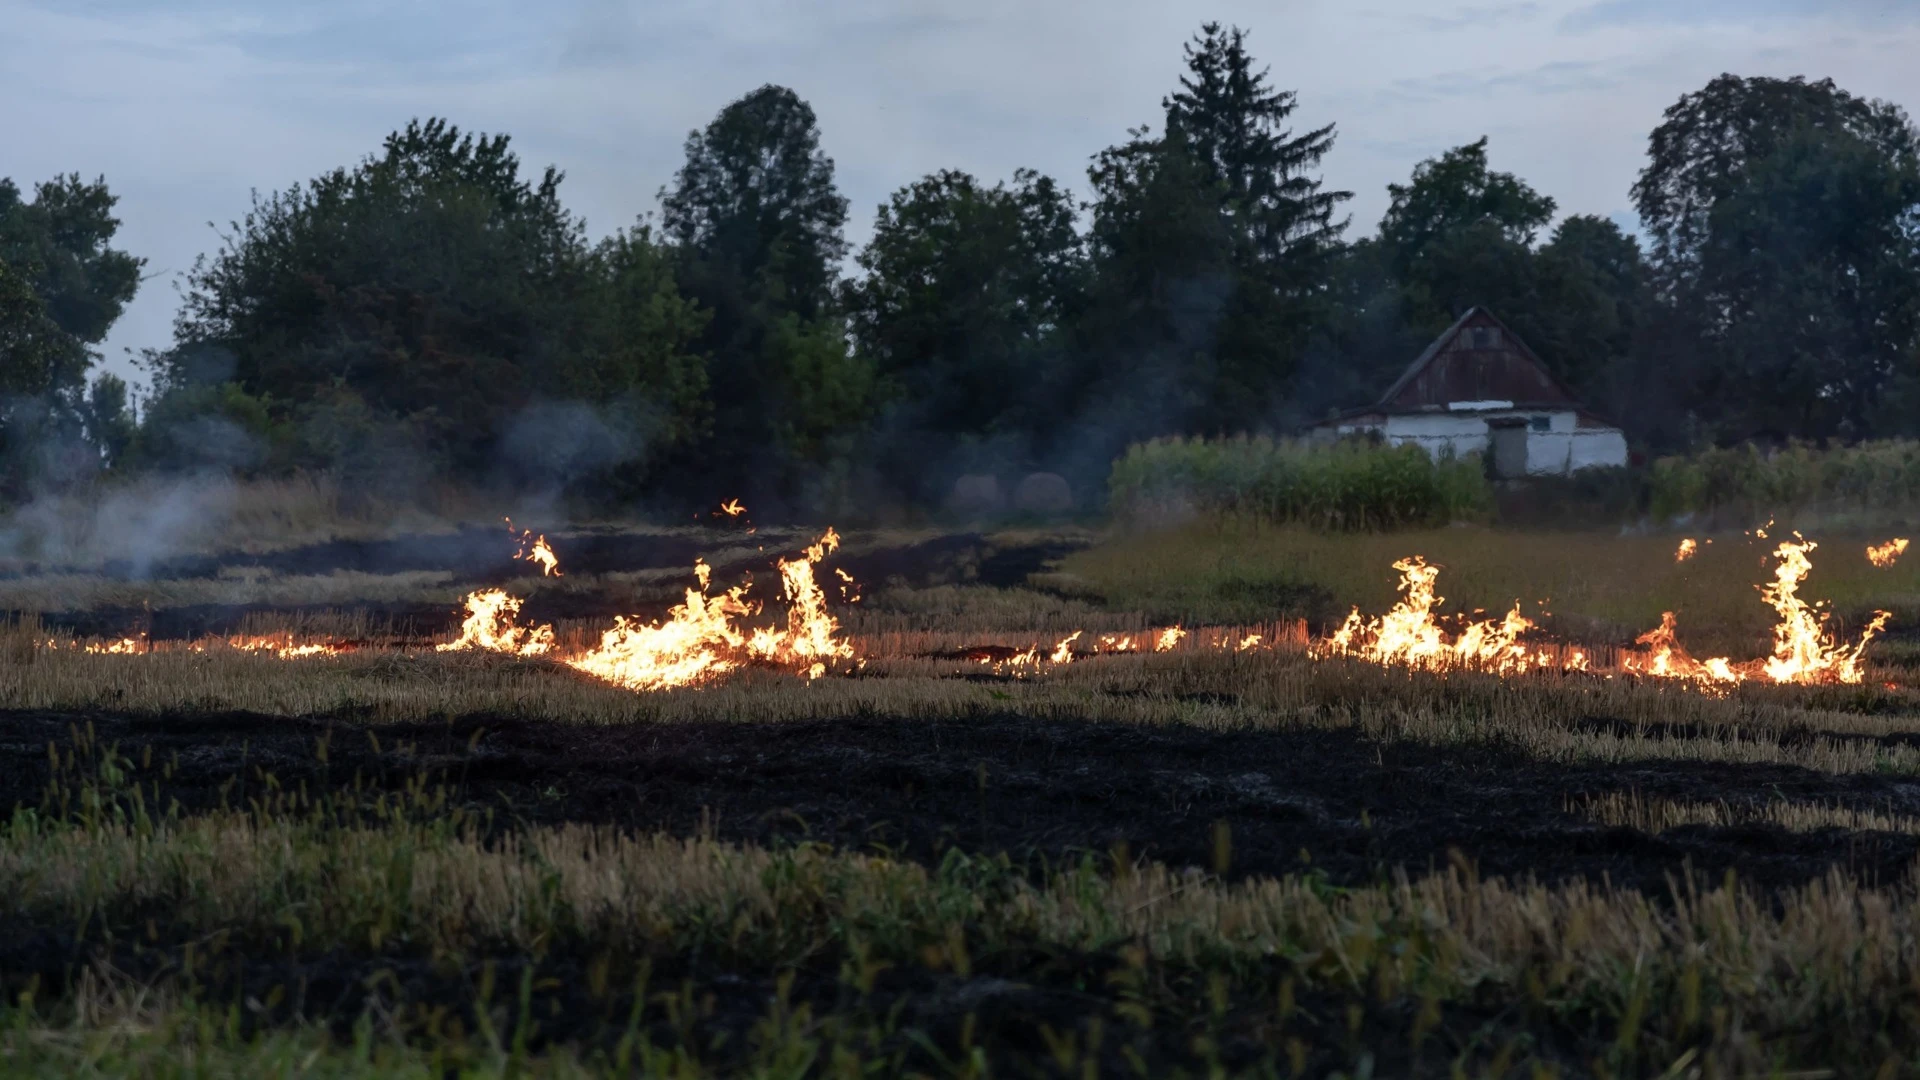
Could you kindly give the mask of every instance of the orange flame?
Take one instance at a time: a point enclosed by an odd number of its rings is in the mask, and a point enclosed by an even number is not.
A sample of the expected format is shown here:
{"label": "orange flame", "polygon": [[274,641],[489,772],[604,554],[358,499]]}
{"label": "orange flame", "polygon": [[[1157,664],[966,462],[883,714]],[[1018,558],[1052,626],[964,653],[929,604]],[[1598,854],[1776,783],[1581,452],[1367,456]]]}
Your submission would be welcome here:
{"label": "orange flame", "polygon": [[[744,637],[731,621],[735,615],[752,615],[755,610],[743,600],[744,586],[717,596],[704,596],[701,590],[688,589],[684,603],[671,609],[665,622],[641,626],[622,616],[603,635],[597,648],[563,662],[576,669],[627,689],[647,691],[694,685],[737,668],[738,661],[729,657],[743,645]],[[700,575],[704,590],[707,575]]]}
{"label": "orange flame", "polygon": [[336,656],[352,650],[332,643],[312,642],[304,644],[297,643],[291,631],[277,634],[254,636],[235,636],[227,640],[228,647],[242,651],[270,653],[280,659],[294,659],[318,656]]}
{"label": "orange flame", "polygon": [[523,656],[539,656],[551,651],[554,643],[552,628],[548,625],[531,628],[517,626],[516,620],[522,601],[496,588],[472,592],[466,599],[467,614],[462,626],[460,638],[437,646],[435,651],[488,650]]}
{"label": "orange flame", "polygon": [[[518,532],[518,546],[513,558],[534,563],[542,567],[543,576],[562,576],[559,571],[557,557],[542,534],[537,536],[529,529]],[[515,532],[509,517],[505,519],[510,534]]]}
{"label": "orange flame", "polygon": [[1181,640],[1187,636],[1187,631],[1176,625],[1159,631],[1154,646],[1154,652],[1167,652],[1175,648]]}
{"label": "orange flame", "polygon": [[1077,631],[1058,643],[1049,658],[1050,662],[1057,665],[1067,664],[1072,662],[1074,658],[1072,644],[1083,635],[1084,631]]}
{"label": "orange flame", "polygon": [[1649,647],[1644,655],[1629,655],[1622,657],[1621,664],[1624,670],[1651,677],[1691,680],[1705,684],[1729,684],[1741,682],[1746,675],[1735,670],[1727,657],[1717,657],[1702,661],[1694,659],[1680,647],[1677,640],[1675,614],[1671,611],[1663,613],[1660,626],[1636,638],[1636,643]]}
{"label": "orange flame", "polygon": [[746,509],[736,497],[723,503],[716,514],[723,514],[729,517],[737,517],[744,513]]}
{"label": "orange flame", "polygon": [[1696,554],[1698,546],[1695,540],[1691,538],[1683,538],[1680,542],[1675,557],[1675,562],[1685,562]]}
{"label": "orange flame", "polygon": [[1534,623],[1521,614],[1518,603],[1503,619],[1469,622],[1452,639],[1434,618],[1433,609],[1444,599],[1435,595],[1434,586],[1440,568],[1415,555],[1392,564],[1403,576],[1397,588],[1404,596],[1384,617],[1366,621],[1356,607],[1339,630],[1312,650],[1314,656],[1347,655],[1383,664],[1434,670],[1462,667],[1509,673],[1523,672],[1531,667],[1529,651],[1518,642],[1521,635],[1534,627]]}
{"label": "orange flame", "polygon": [[1779,560],[1772,583],[1760,587],[1763,599],[1779,613],[1781,620],[1774,630],[1775,646],[1773,655],[1764,662],[1765,675],[1779,683],[1860,683],[1864,678],[1859,659],[1870,640],[1885,627],[1891,613],[1878,611],[1851,650],[1836,641],[1826,627],[1828,617],[1798,597],[1798,588],[1812,567],[1807,554],[1818,545],[1801,537],[1800,542],[1782,542],[1774,553]]}
{"label": "orange flame", "polygon": [[1909,545],[1909,540],[1905,538],[1894,538],[1884,544],[1871,546],[1866,549],[1869,560],[1877,568],[1886,568],[1892,566]]}

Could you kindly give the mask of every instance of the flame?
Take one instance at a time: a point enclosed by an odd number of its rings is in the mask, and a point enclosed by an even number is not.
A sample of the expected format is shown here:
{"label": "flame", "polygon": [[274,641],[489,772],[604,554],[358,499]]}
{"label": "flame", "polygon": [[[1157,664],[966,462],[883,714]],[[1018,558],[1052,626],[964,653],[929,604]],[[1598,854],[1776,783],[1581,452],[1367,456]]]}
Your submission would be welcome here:
{"label": "flame", "polygon": [[1895,538],[1881,545],[1870,546],[1866,549],[1869,560],[1877,568],[1886,568],[1892,566],[1909,545],[1909,540],[1905,538]]}
{"label": "flame", "polygon": [[735,498],[724,502],[716,513],[725,515],[729,517],[737,517],[745,513],[746,508]]}
{"label": "flame", "polygon": [[[537,536],[530,530],[523,530],[518,533],[518,546],[513,558],[535,563],[542,567],[543,576],[562,576],[558,569],[558,558],[542,534]],[[509,518],[505,518],[510,534],[515,531]]]}
{"label": "flame", "polygon": [[1451,639],[1431,614],[1442,599],[1433,590],[1440,568],[1415,555],[1392,564],[1403,576],[1397,588],[1404,596],[1384,617],[1366,621],[1356,607],[1338,630],[1312,650],[1315,656],[1348,655],[1383,664],[1434,670],[1463,667],[1514,673],[1530,669],[1531,654],[1517,639],[1536,624],[1520,613],[1519,603],[1501,619],[1469,622]]}
{"label": "flame", "polygon": [[647,691],[694,685],[735,669],[740,663],[732,657],[744,643],[744,636],[732,623],[733,616],[754,614],[756,610],[744,600],[744,586],[716,596],[703,595],[707,575],[701,574],[702,589],[688,589],[684,603],[671,609],[665,622],[643,626],[619,616],[614,627],[604,633],[598,646],[583,655],[563,661],[575,669],[629,689]]}
{"label": "flame", "polygon": [[1244,652],[1259,646],[1263,640],[1261,635],[1254,634],[1245,637],[1236,645],[1236,651]]}
{"label": "flame", "polygon": [[1836,640],[1827,627],[1828,615],[1798,596],[1798,590],[1812,568],[1809,553],[1819,545],[1796,535],[1798,542],[1782,541],[1773,553],[1777,561],[1772,582],[1759,586],[1763,600],[1780,616],[1774,630],[1774,648],[1771,657],[1738,665],[1723,657],[1696,662],[1677,645],[1673,612],[1664,613],[1660,626],[1635,640],[1649,648],[1645,655],[1623,658],[1623,668],[1640,674],[1715,684],[1731,684],[1760,677],[1777,684],[1860,683],[1865,679],[1861,659],[1867,645],[1885,626],[1891,614],[1879,610],[1863,630],[1859,640],[1851,648]]}
{"label": "flame", "polygon": [[1705,684],[1729,684],[1741,682],[1746,675],[1734,669],[1727,657],[1717,657],[1702,661],[1692,658],[1677,643],[1675,614],[1670,611],[1663,613],[1660,626],[1636,638],[1636,644],[1648,646],[1645,655],[1622,656],[1622,668],[1628,671],[1651,677],[1691,680]]}
{"label": "flame", "polygon": [[237,636],[227,639],[228,646],[241,651],[270,653],[280,659],[294,659],[318,656],[336,656],[353,650],[336,644],[316,642],[297,644],[291,631],[276,634],[253,636]]}
{"label": "flame", "polygon": [[[560,659],[570,667],[634,690],[654,690],[698,684],[740,666],[749,659],[795,667],[810,679],[823,675],[832,661],[853,657],[853,645],[838,635],[838,622],[826,609],[824,594],[814,577],[812,568],[840,545],[838,533],[831,528],[799,558],[778,563],[789,608],[785,628],[757,628],[749,634],[733,620],[759,614],[760,607],[745,600],[746,585],[716,596],[707,596],[712,568],[700,559],[693,566],[699,588],[688,589],[683,603],[672,608],[664,621],[648,624],[620,616],[592,650]],[[459,639],[435,647],[439,651],[481,649],[523,656],[547,655],[556,648],[552,626],[524,627],[516,623],[521,601],[498,589],[476,591],[466,598],[467,615]]]}
{"label": "flame", "polygon": [[1691,538],[1683,538],[1680,542],[1675,557],[1675,562],[1685,562],[1696,554],[1698,546],[1695,540]]}
{"label": "flame", "polygon": [[1110,634],[1102,636],[1099,640],[1100,651],[1121,653],[1135,651],[1137,647],[1132,636],[1118,636]]}
{"label": "flame", "polygon": [[83,647],[86,653],[122,655],[144,652],[142,639],[124,638],[113,642],[90,642]]}
{"label": "flame", "polygon": [[1780,560],[1775,569],[1774,582],[1761,586],[1762,598],[1781,616],[1774,632],[1775,644],[1773,656],[1765,660],[1764,673],[1776,683],[1860,683],[1864,678],[1859,660],[1867,644],[1886,624],[1891,614],[1880,610],[1868,624],[1858,643],[1850,649],[1835,641],[1827,628],[1827,616],[1797,596],[1798,588],[1812,567],[1807,554],[1818,545],[1796,535],[1800,542],[1783,541],[1773,554]]}
{"label": "flame", "polygon": [[516,620],[522,601],[497,588],[472,592],[465,600],[467,614],[462,626],[460,637],[453,641],[435,646],[438,652],[478,649],[527,656],[543,655],[552,649],[554,641],[551,625],[530,628],[518,626]]}
{"label": "flame", "polygon": [[838,622],[826,609],[824,592],[814,578],[813,567],[839,546],[840,537],[830,526],[821,538],[806,549],[802,558],[777,562],[783,585],[783,596],[789,604],[787,626],[784,632],[764,628],[756,630],[748,643],[749,652],[758,658],[785,664],[798,664],[809,679],[820,677],[832,660],[850,658],[853,654],[852,644],[837,636]]}
{"label": "flame", "polygon": [[1071,663],[1074,659],[1072,644],[1083,635],[1084,631],[1076,631],[1058,643],[1049,658],[1050,663],[1061,665]]}
{"label": "flame", "polygon": [[1187,636],[1187,631],[1176,625],[1159,631],[1154,646],[1154,652],[1166,652],[1175,648],[1181,640]]}

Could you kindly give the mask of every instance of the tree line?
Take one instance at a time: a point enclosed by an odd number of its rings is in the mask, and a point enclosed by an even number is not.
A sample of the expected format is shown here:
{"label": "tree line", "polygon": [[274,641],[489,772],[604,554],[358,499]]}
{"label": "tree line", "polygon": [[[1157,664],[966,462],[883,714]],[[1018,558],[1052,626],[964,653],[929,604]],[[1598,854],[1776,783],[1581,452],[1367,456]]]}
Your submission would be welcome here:
{"label": "tree line", "polygon": [[1185,69],[1158,119],[1091,157],[1085,199],[1059,180],[1025,169],[997,181],[943,169],[892,193],[858,252],[844,239],[848,211],[812,109],[789,88],[761,86],[687,136],[684,162],[650,215],[596,243],[561,200],[558,170],[526,176],[507,136],[470,134],[441,119],[410,122],[365,160],[255,201],[187,275],[171,344],[141,358],[153,384],[135,416],[120,379],[86,375],[108,328],[137,289],[142,261],[111,246],[116,224],[106,183],[64,176],[23,193],[0,180],[0,480],[9,496],[105,471],[334,469],[363,491],[395,490],[440,477],[570,489],[612,501],[681,504],[739,495],[772,509],[936,500],[962,472],[1053,469],[1090,488],[1129,442],[1158,435],[1287,430],[1373,399],[1431,338],[1474,304],[1496,310],[1574,390],[1650,454],[1745,441],[1840,440],[1920,434],[1920,140],[1899,106],[1855,97],[1828,80],[1719,77],[1666,110],[1632,192],[1646,244],[1605,217],[1568,215],[1520,177],[1491,168],[1485,138],[1417,164],[1369,237],[1349,240],[1348,192],[1327,189],[1319,172],[1337,129],[1297,123],[1295,93],[1275,87],[1240,29],[1207,24],[1185,46]]}

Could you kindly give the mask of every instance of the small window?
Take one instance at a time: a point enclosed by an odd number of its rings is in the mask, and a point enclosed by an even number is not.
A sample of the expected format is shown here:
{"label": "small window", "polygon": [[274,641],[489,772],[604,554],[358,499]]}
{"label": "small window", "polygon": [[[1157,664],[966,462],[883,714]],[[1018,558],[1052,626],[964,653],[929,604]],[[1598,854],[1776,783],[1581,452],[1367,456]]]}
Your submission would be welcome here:
{"label": "small window", "polygon": [[1536,432],[1546,432],[1550,430],[1550,417],[1545,415],[1536,415],[1529,418],[1529,426],[1531,431]]}
{"label": "small window", "polygon": [[1485,349],[1490,347],[1492,342],[1490,329],[1486,327],[1473,327],[1472,332],[1472,347],[1476,349]]}

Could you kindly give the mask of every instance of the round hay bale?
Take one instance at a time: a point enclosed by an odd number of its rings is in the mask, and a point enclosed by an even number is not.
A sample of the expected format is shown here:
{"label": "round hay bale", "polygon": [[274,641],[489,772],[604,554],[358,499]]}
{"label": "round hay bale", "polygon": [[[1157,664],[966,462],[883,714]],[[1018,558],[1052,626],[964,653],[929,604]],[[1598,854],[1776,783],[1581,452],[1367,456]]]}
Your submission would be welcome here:
{"label": "round hay bale", "polygon": [[1014,505],[1020,512],[1050,515],[1070,512],[1074,504],[1071,488],[1066,479],[1057,474],[1048,472],[1038,472],[1027,475],[1017,486],[1014,495]]}
{"label": "round hay bale", "polygon": [[995,512],[1002,508],[1003,502],[997,479],[991,474],[967,474],[956,479],[947,501],[947,508],[951,511],[963,514],[974,514]]}

